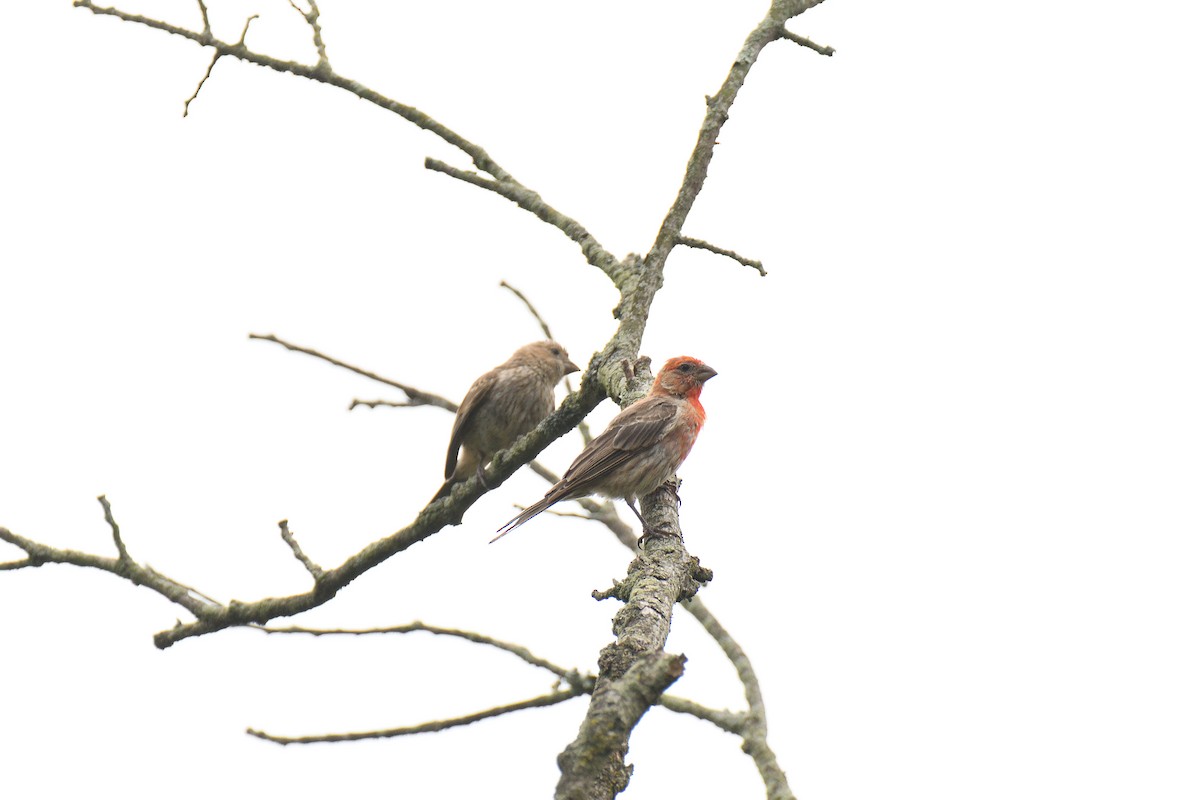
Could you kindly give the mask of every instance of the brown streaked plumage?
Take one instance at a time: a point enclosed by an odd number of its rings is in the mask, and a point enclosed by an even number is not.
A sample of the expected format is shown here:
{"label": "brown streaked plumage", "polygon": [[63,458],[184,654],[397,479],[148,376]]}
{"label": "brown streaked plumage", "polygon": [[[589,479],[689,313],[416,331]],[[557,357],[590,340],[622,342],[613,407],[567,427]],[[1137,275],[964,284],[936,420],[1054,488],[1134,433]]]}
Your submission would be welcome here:
{"label": "brown streaked plumage", "polygon": [[444,470],[445,482],[432,500],[447,496],[455,483],[465,480],[475,473],[483,480],[483,470],[496,453],[509,447],[554,410],[554,386],[566,375],[578,371],[579,367],[570,360],[565,349],[553,340],[530,343],[520,348],[505,362],[479,377],[471,386],[458,409],[452,429]]}
{"label": "brown streaked plumage", "polygon": [[633,500],[654,490],[673,474],[687,457],[707,416],[699,400],[703,384],[718,373],[694,357],[681,356],[668,360],[660,371],[649,393],[620,412],[602,433],[586,446],[559,481],[538,501],[502,526],[495,541],[560,501],[578,498],[594,493],[623,499],[646,526]]}

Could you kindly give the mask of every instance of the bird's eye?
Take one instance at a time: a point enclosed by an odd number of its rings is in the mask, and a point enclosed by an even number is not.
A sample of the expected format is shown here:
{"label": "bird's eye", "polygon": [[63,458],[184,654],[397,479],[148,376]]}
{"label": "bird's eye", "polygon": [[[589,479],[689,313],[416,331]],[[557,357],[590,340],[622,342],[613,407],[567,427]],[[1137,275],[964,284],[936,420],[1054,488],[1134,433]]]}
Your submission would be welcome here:
{"label": "bird's eye", "polygon": [[550,353],[555,356],[560,356],[562,355],[562,351],[558,348],[551,348]]}
{"label": "bird's eye", "polygon": [[691,372],[693,368],[693,364],[686,362],[677,367],[678,371],[685,373]]}

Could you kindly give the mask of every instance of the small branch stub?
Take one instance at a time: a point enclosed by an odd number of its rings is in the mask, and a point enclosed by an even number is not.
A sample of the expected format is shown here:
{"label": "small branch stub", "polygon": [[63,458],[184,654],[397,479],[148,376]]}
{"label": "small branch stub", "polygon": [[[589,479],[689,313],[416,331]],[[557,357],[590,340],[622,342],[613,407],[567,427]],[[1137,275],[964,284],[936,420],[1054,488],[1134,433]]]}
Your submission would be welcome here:
{"label": "small branch stub", "polygon": [[278,523],[280,530],[281,536],[292,552],[295,558],[303,565],[313,578],[315,583],[320,583],[326,572],[305,554],[289,529],[288,521],[284,519]]}
{"label": "small branch stub", "polygon": [[109,525],[111,530],[115,546],[118,552],[118,562],[123,565],[132,563],[132,559],[121,537],[120,530],[118,525],[113,517],[111,507],[105,495],[101,495],[97,498],[104,511],[104,518]]}
{"label": "small branch stub", "polygon": [[785,29],[781,32],[781,37],[798,45],[812,50],[821,55],[829,57],[833,56],[836,52],[834,48],[818,44],[807,38],[795,34]]}
{"label": "small branch stub", "polygon": [[755,269],[764,278],[767,274],[761,261],[749,259],[740,255],[734,251],[718,247],[703,240],[680,235],[677,239],[677,243],[691,248],[704,250],[730,258],[744,265]]}

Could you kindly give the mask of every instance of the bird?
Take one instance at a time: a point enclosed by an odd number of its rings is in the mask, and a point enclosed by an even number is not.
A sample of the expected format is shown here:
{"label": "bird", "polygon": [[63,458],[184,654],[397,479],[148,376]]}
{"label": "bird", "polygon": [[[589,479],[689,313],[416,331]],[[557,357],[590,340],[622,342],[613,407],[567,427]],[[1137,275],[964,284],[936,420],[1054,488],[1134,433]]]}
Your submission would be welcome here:
{"label": "bird", "polygon": [[579,367],[571,361],[565,348],[554,341],[546,340],[523,345],[505,362],[483,374],[471,385],[457,411],[446,456],[444,473],[445,481],[430,502],[448,496],[456,483],[466,480],[474,473],[486,487],[482,470],[497,453],[509,447],[555,410],[554,387],[566,375],[579,371]]}
{"label": "bird", "polygon": [[699,397],[704,384],[718,373],[712,368],[690,355],[669,359],[659,372],[649,393],[620,412],[600,435],[588,443],[563,476],[542,498],[502,526],[493,542],[515,529],[560,501],[579,498],[595,493],[614,498],[623,498],[642,524],[645,534],[651,533],[633,500],[653,491],[675,472],[688,455],[707,417]]}

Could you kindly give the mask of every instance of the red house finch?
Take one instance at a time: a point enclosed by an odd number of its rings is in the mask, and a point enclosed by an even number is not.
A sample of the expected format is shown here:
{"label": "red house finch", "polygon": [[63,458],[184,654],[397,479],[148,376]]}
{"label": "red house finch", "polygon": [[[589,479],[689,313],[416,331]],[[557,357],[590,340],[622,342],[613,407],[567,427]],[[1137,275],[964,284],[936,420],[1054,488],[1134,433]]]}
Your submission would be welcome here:
{"label": "red house finch", "polygon": [[483,482],[483,469],[496,453],[509,447],[551,413],[554,408],[554,386],[566,375],[580,370],[570,359],[564,348],[556,342],[547,340],[528,344],[518,349],[507,361],[484,374],[473,383],[458,409],[452,430],[445,466],[445,482],[432,500],[448,496],[454,483],[464,481],[475,473]]}
{"label": "red house finch", "polygon": [[619,413],[601,435],[589,443],[568,469],[561,480],[552,487],[542,499],[505,524],[494,541],[560,501],[596,493],[615,498],[624,498],[645,529],[646,523],[632,501],[654,490],[675,472],[688,455],[706,418],[699,398],[704,383],[718,373],[695,358],[683,356],[669,359],[659,373],[649,393]]}

